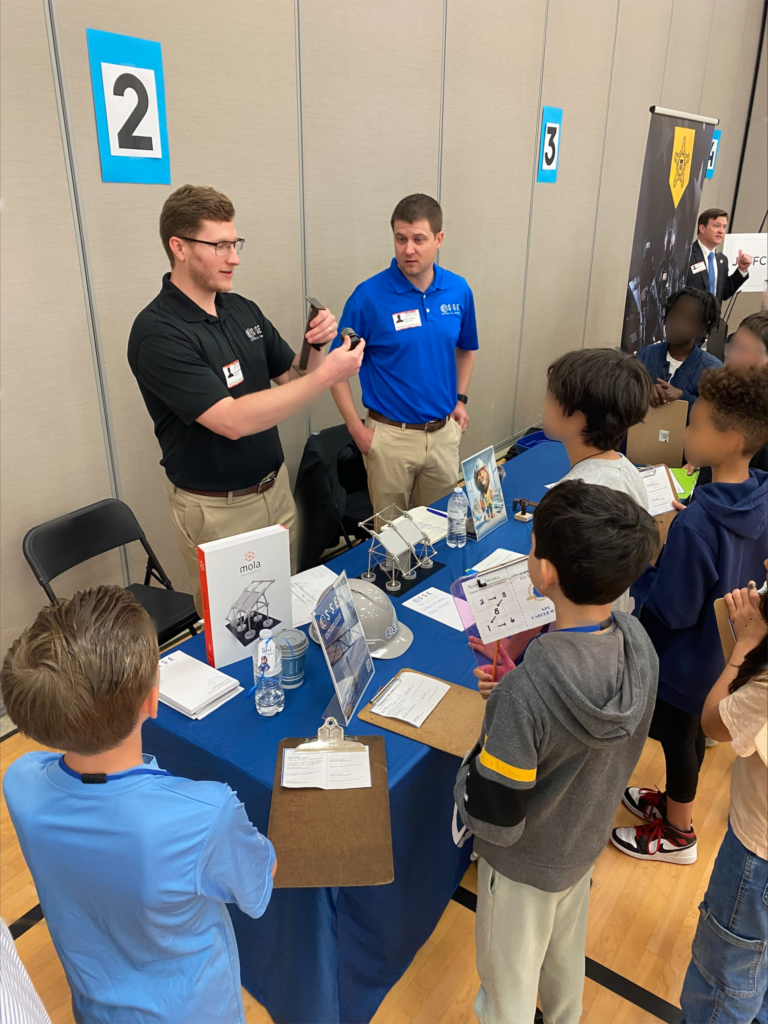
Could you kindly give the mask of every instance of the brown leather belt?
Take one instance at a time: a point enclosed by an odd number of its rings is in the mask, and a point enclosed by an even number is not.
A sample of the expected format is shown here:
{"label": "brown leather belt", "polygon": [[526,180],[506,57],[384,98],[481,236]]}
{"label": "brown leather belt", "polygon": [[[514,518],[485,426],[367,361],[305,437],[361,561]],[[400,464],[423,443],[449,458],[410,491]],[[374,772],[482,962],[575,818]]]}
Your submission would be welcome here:
{"label": "brown leather belt", "polygon": [[372,420],[403,429],[422,431],[428,433],[435,432],[443,428],[450,417],[446,417],[437,420],[433,420],[423,424],[411,424],[394,421],[375,411],[369,409],[368,414]]}
{"label": "brown leather belt", "polygon": [[189,488],[179,488],[196,495],[211,497],[227,497],[231,495],[233,497],[263,493],[273,487],[276,481],[277,472],[273,472],[257,484],[246,488],[229,491],[212,491],[200,490]]}

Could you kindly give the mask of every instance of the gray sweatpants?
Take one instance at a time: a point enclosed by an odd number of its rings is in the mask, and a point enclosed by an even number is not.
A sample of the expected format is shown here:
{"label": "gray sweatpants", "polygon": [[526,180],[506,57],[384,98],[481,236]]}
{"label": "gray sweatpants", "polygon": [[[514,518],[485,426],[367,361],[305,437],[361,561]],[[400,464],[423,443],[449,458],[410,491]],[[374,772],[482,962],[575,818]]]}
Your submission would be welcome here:
{"label": "gray sweatpants", "polygon": [[478,864],[478,895],[476,925],[477,969],[482,983],[473,1008],[480,1024],[533,1024],[538,990],[545,1024],[578,1024],[581,1015],[585,970],[585,949],[591,870],[569,889],[553,893],[507,879],[480,857]]}

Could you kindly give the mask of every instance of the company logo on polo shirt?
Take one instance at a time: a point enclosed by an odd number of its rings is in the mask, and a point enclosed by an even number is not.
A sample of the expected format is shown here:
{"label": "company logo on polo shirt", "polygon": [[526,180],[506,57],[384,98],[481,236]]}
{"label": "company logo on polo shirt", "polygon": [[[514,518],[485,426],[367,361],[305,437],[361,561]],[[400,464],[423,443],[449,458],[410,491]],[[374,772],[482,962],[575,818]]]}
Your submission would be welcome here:
{"label": "company logo on polo shirt", "polygon": [[245,329],[245,332],[250,341],[255,341],[262,336],[262,330],[260,326],[256,325]]}
{"label": "company logo on polo shirt", "polygon": [[445,303],[440,306],[441,315],[461,315],[461,305],[458,303]]}

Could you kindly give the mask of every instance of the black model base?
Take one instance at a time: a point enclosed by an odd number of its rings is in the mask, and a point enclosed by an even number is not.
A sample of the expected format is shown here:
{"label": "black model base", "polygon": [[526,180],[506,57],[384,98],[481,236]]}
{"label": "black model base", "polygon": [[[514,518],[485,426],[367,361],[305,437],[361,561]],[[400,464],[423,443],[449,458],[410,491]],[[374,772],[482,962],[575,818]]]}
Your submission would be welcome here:
{"label": "black model base", "polygon": [[[403,596],[421,583],[427,578],[444,567],[444,563],[433,561],[432,567],[415,569],[415,575],[413,579],[405,579],[399,570],[395,570],[395,578],[401,585],[399,589],[394,591],[387,588],[386,584],[391,581],[391,570],[387,571],[380,565],[374,566],[375,579],[368,581],[373,583],[392,598],[398,598]],[[366,579],[366,574],[362,573],[357,578]]]}
{"label": "black model base", "polygon": [[282,621],[268,616],[260,616],[252,620],[252,624],[239,632],[230,622],[225,623],[227,628],[243,646],[249,646],[259,635],[260,630],[265,629],[273,629]]}

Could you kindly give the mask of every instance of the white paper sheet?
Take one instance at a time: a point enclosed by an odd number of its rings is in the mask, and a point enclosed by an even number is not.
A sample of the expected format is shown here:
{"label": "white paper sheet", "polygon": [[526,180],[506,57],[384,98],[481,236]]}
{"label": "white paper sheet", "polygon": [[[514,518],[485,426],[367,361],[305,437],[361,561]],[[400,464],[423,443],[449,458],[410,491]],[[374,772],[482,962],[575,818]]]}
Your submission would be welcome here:
{"label": "white paper sheet", "polygon": [[459,631],[464,630],[459,614],[452,596],[436,588],[430,587],[408,600],[403,602],[404,606],[443,624]]}
{"label": "white paper sheet", "polygon": [[287,788],[320,788],[325,790],[361,788],[371,788],[371,780],[369,751],[367,747],[362,751],[339,752],[325,751],[301,750],[294,748],[284,748],[281,785]]}
{"label": "white paper sheet", "polygon": [[517,552],[502,548],[498,548],[490,555],[472,567],[473,570],[480,572],[490,569],[502,564],[518,559],[528,558],[527,556]]}
{"label": "white paper sheet", "polygon": [[376,701],[371,709],[372,713],[401,720],[419,728],[451,688],[446,683],[414,672],[404,672]]}
{"label": "white paper sheet", "polygon": [[291,588],[293,623],[294,628],[304,625],[308,625],[312,620],[313,611],[320,598],[338,576],[326,566],[322,565],[305,571],[296,575],[291,578]]}
{"label": "white paper sheet", "polygon": [[[485,644],[508,637],[555,620],[554,604],[535,590],[529,576],[526,560],[517,567],[510,567],[486,574],[482,577],[473,577],[463,583],[464,594],[476,623],[480,637]],[[478,585],[481,578],[484,586]]]}
{"label": "white paper sheet", "polygon": [[649,498],[651,516],[657,516],[675,509],[671,503],[677,496],[672,486],[666,466],[659,465],[640,470]]}

